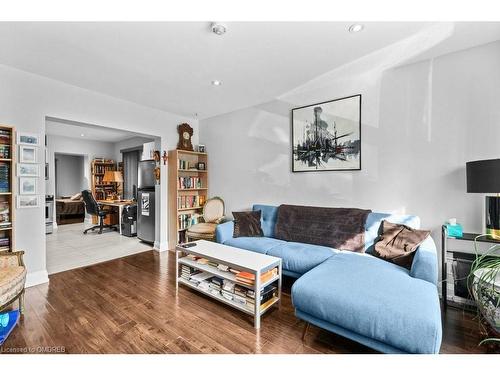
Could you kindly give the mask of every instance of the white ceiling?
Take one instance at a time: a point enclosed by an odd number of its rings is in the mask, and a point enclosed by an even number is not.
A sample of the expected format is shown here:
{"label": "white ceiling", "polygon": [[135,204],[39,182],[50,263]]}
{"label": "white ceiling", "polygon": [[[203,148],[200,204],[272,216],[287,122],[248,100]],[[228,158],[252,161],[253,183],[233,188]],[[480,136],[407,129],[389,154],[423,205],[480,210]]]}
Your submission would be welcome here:
{"label": "white ceiling", "polygon": [[[219,37],[210,32],[209,22],[117,23],[29,23],[0,23],[0,63],[71,84],[148,106],[192,117],[197,113],[200,119],[269,101],[322,74],[430,27],[431,23],[365,23],[365,30],[356,34],[346,32],[350,22],[304,22],[300,23],[266,22],[228,22],[228,34]],[[492,41],[491,29],[484,35],[478,24],[470,23],[463,27],[474,34],[473,43],[479,44]],[[432,53],[450,52],[450,45],[440,45]],[[461,49],[463,44],[460,38],[451,43],[452,50]],[[213,79],[222,80],[223,86],[215,87],[210,84]],[[498,32],[498,23],[492,31]]]}
{"label": "white ceiling", "polygon": [[52,118],[46,118],[46,135],[54,135],[72,138],[80,138],[84,140],[88,140],[114,143],[137,137],[144,137],[144,135],[127,131],[114,129],[88,124]]}

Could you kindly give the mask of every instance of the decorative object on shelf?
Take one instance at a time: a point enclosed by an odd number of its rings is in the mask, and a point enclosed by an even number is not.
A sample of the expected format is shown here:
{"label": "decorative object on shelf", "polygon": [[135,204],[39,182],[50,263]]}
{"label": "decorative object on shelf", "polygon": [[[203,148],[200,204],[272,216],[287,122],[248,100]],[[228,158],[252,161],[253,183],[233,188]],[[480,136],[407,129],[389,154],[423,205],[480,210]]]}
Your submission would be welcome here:
{"label": "decorative object on shelf", "polygon": [[20,145],[39,146],[40,144],[40,139],[38,134],[26,133],[17,132],[17,144]]}
{"label": "decorative object on shelf", "polygon": [[39,175],[39,165],[37,164],[28,164],[18,163],[17,166],[17,173],[18,177],[38,177]]}
{"label": "decorative object on shelf", "polygon": [[199,170],[203,170],[207,169],[204,167],[206,167],[204,162],[199,162],[197,165],[197,169]]}
{"label": "decorative object on shelf", "polygon": [[37,178],[29,177],[22,177],[20,178],[19,179],[19,194],[26,195],[33,195],[38,193],[37,190]]}
{"label": "decorative object on shelf", "polygon": [[165,151],[163,151],[163,155],[162,157],[164,166],[165,165],[166,165],[168,158],[167,152]]}
{"label": "decorative object on shelf", "polygon": [[205,145],[200,144],[200,145],[197,146],[197,151],[201,153],[205,153],[206,152],[205,149]]}
{"label": "decorative object on shelf", "polygon": [[153,153],[153,160],[157,163],[161,162],[160,161],[160,151],[158,150],[154,150]]}
{"label": "decorative object on shelf", "polygon": [[159,166],[156,166],[154,170],[155,178],[157,185],[160,181],[161,173],[161,170]]}
{"label": "decorative object on shelf", "polygon": [[467,193],[494,193],[498,196],[486,196],[486,233],[494,238],[500,238],[500,159],[491,159],[487,160],[483,160],[467,162],[466,167]]}
{"label": "decorative object on shelf", "polygon": [[484,253],[480,254],[478,250],[477,241],[480,237],[486,235],[482,235],[475,238],[474,245],[476,258],[472,264],[470,273],[468,279],[468,285],[470,293],[473,296],[478,308],[481,326],[483,333],[487,338],[479,344],[490,343],[500,345],[500,245],[496,244],[492,246]]}
{"label": "decorative object on shelf", "polygon": [[37,195],[18,195],[17,198],[17,208],[34,208],[39,207],[39,196]]}
{"label": "decorative object on shelf", "polygon": [[180,150],[193,151],[193,146],[191,140],[193,133],[193,129],[189,124],[185,123],[179,125],[177,129],[179,134],[179,140],[176,148]]}
{"label": "decorative object on shelf", "polygon": [[292,172],[324,171],[361,170],[361,94],[292,109]]}
{"label": "decorative object on shelf", "polygon": [[19,161],[22,163],[37,163],[37,152],[38,148],[33,146],[24,146],[23,145],[19,146],[19,148],[20,152],[19,153]]}
{"label": "decorative object on shelf", "polygon": [[459,238],[463,236],[463,230],[462,226],[458,223],[456,218],[450,218],[446,224],[445,222],[448,237]]}

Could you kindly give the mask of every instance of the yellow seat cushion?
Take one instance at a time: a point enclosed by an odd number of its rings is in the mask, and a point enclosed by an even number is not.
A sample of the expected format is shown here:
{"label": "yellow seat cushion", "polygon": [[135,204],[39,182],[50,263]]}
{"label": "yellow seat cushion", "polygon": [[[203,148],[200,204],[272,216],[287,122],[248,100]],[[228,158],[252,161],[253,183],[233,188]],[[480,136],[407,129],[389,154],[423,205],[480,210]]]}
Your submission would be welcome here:
{"label": "yellow seat cushion", "polygon": [[199,234],[211,234],[215,233],[215,232],[217,225],[216,223],[199,223],[192,226],[188,229],[188,233]]}
{"label": "yellow seat cushion", "polygon": [[22,266],[16,266],[12,267],[0,268],[0,306],[8,302],[18,295],[23,289],[25,284],[26,276],[26,268]]}

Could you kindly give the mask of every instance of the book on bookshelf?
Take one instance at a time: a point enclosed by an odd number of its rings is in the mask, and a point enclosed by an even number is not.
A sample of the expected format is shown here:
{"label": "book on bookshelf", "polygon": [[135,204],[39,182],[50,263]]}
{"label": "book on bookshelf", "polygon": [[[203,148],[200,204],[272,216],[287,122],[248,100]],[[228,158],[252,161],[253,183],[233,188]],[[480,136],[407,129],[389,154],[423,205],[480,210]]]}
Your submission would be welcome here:
{"label": "book on bookshelf", "polygon": [[202,183],[201,178],[197,177],[179,177],[178,180],[178,189],[187,189],[202,188]]}
{"label": "book on bookshelf", "polygon": [[184,195],[178,197],[178,201],[177,202],[178,208],[182,209],[189,208],[195,208],[203,206],[205,202],[205,196],[203,195]]}
{"label": "book on bookshelf", "polygon": [[0,162],[0,192],[4,193],[6,192],[10,192],[10,163],[6,162]]}
{"label": "book on bookshelf", "polygon": [[179,229],[181,230],[186,229],[193,225],[197,224],[200,220],[201,215],[199,214],[180,214],[178,218],[179,224]]}

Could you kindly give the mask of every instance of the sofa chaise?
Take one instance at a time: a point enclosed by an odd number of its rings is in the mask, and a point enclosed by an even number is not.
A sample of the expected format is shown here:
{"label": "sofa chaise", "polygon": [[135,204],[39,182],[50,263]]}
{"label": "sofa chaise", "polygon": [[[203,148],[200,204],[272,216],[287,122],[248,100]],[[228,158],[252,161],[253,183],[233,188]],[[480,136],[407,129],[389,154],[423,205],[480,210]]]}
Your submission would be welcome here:
{"label": "sofa chaise", "polygon": [[382,260],[371,255],[381,222],[385,220],[419,229],[420,221],[418,216],[369,213],[366,219],[364,237],[365,253],[358,253],[305,243],[289,242],[274,238],[276,221],[279,207],[263,205],[253,205],[253,211],[261,210],[262,237],[233,237],[234,222],[229,221],[217,226],[216,240],[220,243],[282,258],[283,274],[297,279],[292,286],[292,300],[297,318],[322,328],[361,343],[378,351],[386,353],[438,353],[442,338],[441,315],[437,286],[438,264],[435,244],[430,236],[421,244],[415,254],[410,270]]}

